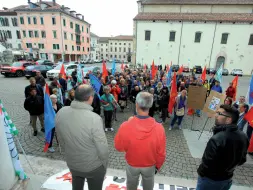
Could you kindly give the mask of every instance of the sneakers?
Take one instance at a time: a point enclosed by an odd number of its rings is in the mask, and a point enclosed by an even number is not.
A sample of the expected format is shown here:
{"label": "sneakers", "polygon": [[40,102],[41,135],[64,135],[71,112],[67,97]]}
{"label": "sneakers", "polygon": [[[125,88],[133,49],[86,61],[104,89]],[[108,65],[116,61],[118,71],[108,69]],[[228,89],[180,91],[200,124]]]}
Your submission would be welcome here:
{"label": "sneakers", "polygon": [[105,128],[105,132],[108,132],[108,128]]}
{"label": "sneakers", "polygon": [[179,124],[179,129],[182,130],[182,126],[180,125]]}
{"label": "sneakers", "polygon": [[113,132],[115,130],[112,128],[110,128],[110,131]]}
{"label": "sneakers", "polygon": [[170,126],[169,129],[170,132],[172,130],[172,126]]}
{"label": "sneakers", "polygon": [[56,152],[55,151],[53,147],[49,147],[51,148],[48,148],[48,151],[52,153]]}
{"label": "sneakers", "polygon": [[105,128],[105,132],[111,131],[112,132],[115,130],[112,128]]}
{"label": "sneakers", "polygon": [[37,136],[37,131],[34,131],[33,134],[33,136]]}

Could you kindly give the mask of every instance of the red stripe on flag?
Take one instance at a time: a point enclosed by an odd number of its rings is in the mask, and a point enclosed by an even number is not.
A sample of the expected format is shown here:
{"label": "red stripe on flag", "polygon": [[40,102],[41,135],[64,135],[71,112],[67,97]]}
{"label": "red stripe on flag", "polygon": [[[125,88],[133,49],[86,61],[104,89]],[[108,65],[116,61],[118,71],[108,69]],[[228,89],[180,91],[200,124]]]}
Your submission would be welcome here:
{"label": "red stripe on flag", "polygon": [[45,93],[49,95],[50,97],[50,93],[48,84],[46,82],[45,87]]}
{"label": "red stripe on flag", "polygon": [[49,143],[46,143],[43,151],[46,152],[47,152],[47,151],[49,147]]}

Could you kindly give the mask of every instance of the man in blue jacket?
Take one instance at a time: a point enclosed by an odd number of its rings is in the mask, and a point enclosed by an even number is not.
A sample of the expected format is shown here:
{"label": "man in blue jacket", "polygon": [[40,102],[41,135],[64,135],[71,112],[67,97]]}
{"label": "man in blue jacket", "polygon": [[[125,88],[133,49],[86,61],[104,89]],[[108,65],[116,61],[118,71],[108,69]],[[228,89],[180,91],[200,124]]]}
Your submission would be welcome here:
{"label": "man in blue jacket", "polygon": [[220,86],[220,82],[219,81],[215,81],[215,85],[210,89],[219,93],[222,93],[222,87]]}

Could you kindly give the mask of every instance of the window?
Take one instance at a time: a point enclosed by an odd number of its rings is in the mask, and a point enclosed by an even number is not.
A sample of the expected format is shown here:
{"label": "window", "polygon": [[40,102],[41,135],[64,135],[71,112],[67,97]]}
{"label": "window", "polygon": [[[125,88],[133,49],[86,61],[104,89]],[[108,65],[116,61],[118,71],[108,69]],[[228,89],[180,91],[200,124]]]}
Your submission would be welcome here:
{"label": "window", "polygon": [[112,43],[109,44],[112,45]]}
{"label": "window", "polygon": [[41,36],[42,38],[46,38],[46,32],[45,31],[41,31]]}
{"label": "window", "polygon": [[35,38],[39,38],[39,34],[38,31],[34,31],[34,34]]}
{"label": "window", "polygon": [[84,37],[82,37],[82,42],[84,42]]}
{"label": "window", "polygon": [[101,57],[103,57],[103,54],[101,54]]}
{"label": "window", "polygon": [[131,48],[128,48],[128,52],[131,52]]}
{"label": "window", "polygon": [[121,52],[121,47],[119,47],[119,52]]}
{"label": "window", "polygon": [[41,25],[44,25],[44,18],[42,17],[40,17],[40,21]]}
{"label": "window", "polygon": [[67,20],[63,19],[63,24],[64,28],[66,25],[66,21]]}
{"label": "window", "polygon": [[121,43],[118,44],[121,45]]}
{"label": "window", "polygon": [[11,31],[8,30],[5,34],[7,36],[4,38],[11,39],[12,39],[12,35]]}
{"label": "window", "polygon": [[195,35],[195,43],[200,43],[201,39],[201,32],[196,32]]}
{"label": "window", "polygon": [[84,53],[85,49],[83,46],[83,51]]}
{"label": "window", "polygon": [[73,38],[73,34],[71,34],[71,40],[75,40]]}
{"label": "window", "polygon": [[28,34],[29,32],[29,37],[32,38],[33,38],[33,31],[30,31],[29,29]]}
{"label": "window", "polygon": [[106,52],[108,52],[108,49],[106,49]]}
{"label": "window", "polygon": [[59,44],[53,44],[53,49],[55,50],[59,50],[60,48],[59,49]]}
{"label": "window", "polygon": [[110,58],[112,58],[112,55],[110,55]]}
{"label": "window", "polygon": [[67,52],[68,48],[67,45],[65,45],[65,49]]}
{"label": "window", "polygon": [[84,32],[84,26],[82,26],[82,32]]}
{"label": "window", "polygon": [[22,48],[21,44],[18,44],[18,49],[22,49]]}
{"label": "window", "polygon": [[117,43],[114,44],[117,45]]}
{"label": "window", "polygon": [[112,51],[112,46],[110,49],[111,53]]}
{"label": "window", "polygon": [[103,46],[103,44],[100,45]]}
{"label": "window", "polygon": [[38,45],[39,49],[44,49],[44,44],[40,43]]}
{"label": "window", "polygon": [[89,28],[87,28],[87,33],[89,33]]}
{"label": "window", "polygon": [[122,57],[125,58],[125,55]]}
{"label": "window", "polygon": [[20,24],[24,24],[24,18],[22,17],[20,17]]}
{"label": "window", "polygon": [[70,22],[70,28],[74,29],[73,28],[73,22]]}
{"label": "window", "polygon": [[28,48],[32,48],[32,43],[26,43],[26,47]]}
{"label": "window", "polygon": [[67,34],[68,33],[64,32],[64,39],[67,40]]}
{"label": "window", "polygon": [[12,25],[14,26],[18,26],[17,22],[17,18],[12,18]]}
{"label": "window", "polygon": [[56,38],[57,38],[57,31],[53,31],[53,37]]}
{"label": "window", "polygon": [[121,55],[119,55],[119,59],[121,59]]}
{"label": "window", "polygon": [[80,46],[77,46],[77,51],[80,51]]}
{"label": "window", "polygon": [[117,55],[115,55],[115,58],[117,58]]}
{"label": "window", "polygon": [[253,34],[250,35],[249,44],[247,45],[253,45]]}
{"label": "window", "polygon": [[126,43],[123,44],[126,45]]}
{"label": "window", "polygon": [[87,43],[89,43],[89,38],[87,38]]}
{"label": "window", "polygon": [[150,41],[151,35],[151,31],[145,31],[145,41]]}
{"label": "window", "polygon": [[18,31],[16,31],[17,39],[21,39],[21,36],[20,31],[16,30]]}
{"label": "window", "polygon": [[74,46],[72,44],[72,51],[74,51]]}
{"label": "window", "polygon": [[90,50],[88,46],[87,50],[89,53]]}
{"label": "window", "polygon": [[23,32],[23,37],[26,38],[26,31],[25,30],[21,31]]}
{"label": "window", "polygon": [[54,17],[52,17],[52,24],[55,25],[56,25],[56,18]]}
{"label": "window", "polygon": [[170,32],[169,41],[174,42],[175,41],[175,37],[176,33],[175,31],[172,31]]}
{"label": "window", "polygon": [[230,34],[226,33],[223,33],[222,36],[221,40],[221,44],[227,44],[228,36]]}
{"label": "window", "polygon": [[129,47],[131,45],[129,42]]}
{"label": "window", "polygon": [[33,17],[33,22],[36,26],[37,22],[37,18],[35,17]]}
{"label": "window", "polygon": [[126,52],[126,48],[124,46],[124,52]]}
{"label": "window", "polygon": [[27,17],[28,21],[28,24],[31,24],[31,18],[29,17]]}

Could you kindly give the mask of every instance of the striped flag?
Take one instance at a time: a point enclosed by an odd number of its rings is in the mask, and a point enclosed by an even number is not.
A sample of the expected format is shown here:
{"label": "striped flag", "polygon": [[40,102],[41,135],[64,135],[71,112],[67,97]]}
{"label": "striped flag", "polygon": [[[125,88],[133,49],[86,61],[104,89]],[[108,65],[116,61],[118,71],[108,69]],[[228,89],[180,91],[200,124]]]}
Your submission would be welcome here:
{"label": "striped flag", "polygon": [[222,76],[223,66],[223,62],[220,67],[217,71],[215,77],[215,79],[221,83],[222,81]]}

